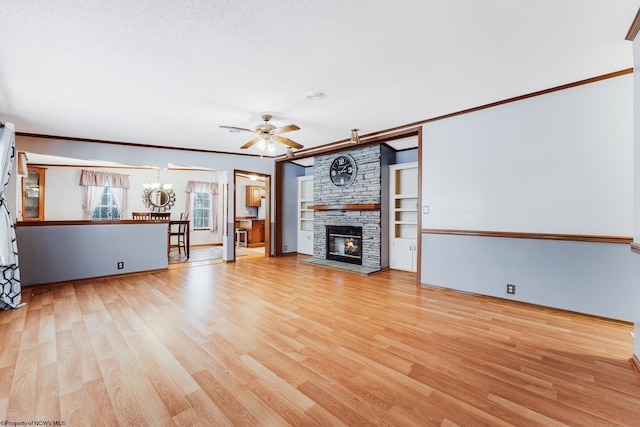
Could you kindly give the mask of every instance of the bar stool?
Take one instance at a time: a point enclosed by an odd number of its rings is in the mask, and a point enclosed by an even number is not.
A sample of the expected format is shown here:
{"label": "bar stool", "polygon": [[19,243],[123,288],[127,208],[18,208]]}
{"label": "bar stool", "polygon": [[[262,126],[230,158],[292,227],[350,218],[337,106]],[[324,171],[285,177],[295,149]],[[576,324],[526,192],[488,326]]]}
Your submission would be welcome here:
{"label": "bar stool", "polygon": [[236,246],[239,247],[247,247],[247,230],[244,228],[237,228],[235,229],[236,237]]}
{"label": "bar stool", "polygon": [[187,237],[188,223],[186,219],[182,220],[177,224],[179,229],[175,230],[173,226],[177,225],[170,221],[169,228],[169,238],[170,242],[169,247],[170,248],[178,247],[178,254],[181,255],[183,249],[186,255],[187,253],[187,249],[186,245]]}

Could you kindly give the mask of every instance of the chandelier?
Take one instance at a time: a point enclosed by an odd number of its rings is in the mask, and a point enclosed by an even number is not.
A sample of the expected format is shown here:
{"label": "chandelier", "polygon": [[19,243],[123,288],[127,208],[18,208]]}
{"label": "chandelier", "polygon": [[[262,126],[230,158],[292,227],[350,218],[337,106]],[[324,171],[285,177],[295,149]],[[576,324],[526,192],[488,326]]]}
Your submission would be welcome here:
{"label": "chandelier", "polygon": [[146,190],[159,190],[157,189],[167,190],[172,189],[172,184],[161,183],[160,180],[159,170],[158,168],[157,174],[157,178],[155,182],[148,183],[144,183],[143,186]]}

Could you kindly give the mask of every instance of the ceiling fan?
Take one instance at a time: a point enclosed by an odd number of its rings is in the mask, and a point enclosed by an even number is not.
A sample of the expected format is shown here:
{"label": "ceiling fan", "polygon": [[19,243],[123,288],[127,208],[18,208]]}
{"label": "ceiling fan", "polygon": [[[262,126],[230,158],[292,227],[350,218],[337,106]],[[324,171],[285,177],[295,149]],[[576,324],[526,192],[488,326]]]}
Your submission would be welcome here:
{"label": "ceiling fan", "polygon": [[277,141],[289,147],[297,149],[302,149],[303,145],[284,137],[277,135],[283,133],[301,129],[297,125],[293,124],[277,128],[269,122],[273,116],[269,114],[263,114],[262,118],[265,122],[257,126],[255,130],[244,128],[229,126],[221,126],[219,127],[235,131],[243,131],[255,133],[259,136],[254,138],[239,148],[245,149],[257,144],[259,149],[262,151],[267,151],[271,152],[275,151],[273,140]]}

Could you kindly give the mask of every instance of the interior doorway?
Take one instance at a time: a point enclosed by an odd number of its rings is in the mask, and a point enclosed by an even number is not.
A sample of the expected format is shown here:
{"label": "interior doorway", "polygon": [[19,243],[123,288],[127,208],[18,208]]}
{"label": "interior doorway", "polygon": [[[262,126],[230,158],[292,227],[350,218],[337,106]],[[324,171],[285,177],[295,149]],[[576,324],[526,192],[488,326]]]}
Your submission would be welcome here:
{"label": "interior doorway", "polygon": [[268,175],[247,171],[234,170],[234,187],[235,191],[234,202],[234,259],[240,257],[248,259],[259,257],[267,257],[271,255],[271,190],[271,177]]}

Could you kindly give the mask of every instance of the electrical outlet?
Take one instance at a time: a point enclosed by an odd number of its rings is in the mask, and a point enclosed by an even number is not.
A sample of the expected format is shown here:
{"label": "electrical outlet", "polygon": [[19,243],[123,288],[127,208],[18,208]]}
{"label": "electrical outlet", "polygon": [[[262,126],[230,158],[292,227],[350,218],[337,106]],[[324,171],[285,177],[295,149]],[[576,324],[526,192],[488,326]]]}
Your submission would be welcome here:
{"label": "electrical outlet", "polygon": [[284,247],[284,251],[287,251],[288,249],[288,245],[285,245]]}
{"label": "electrical outlet", "polygon": [[506,286],[506,290],[507,294],[511,294],[514,295],[515,293],[515,285],[513,284],[507,284]]}
{"label": "electrical outlet", "polygon": [[125,262],[121,261],[117,263],[117,268],[119,269],[123,269],[124,267],[124,263]]}

